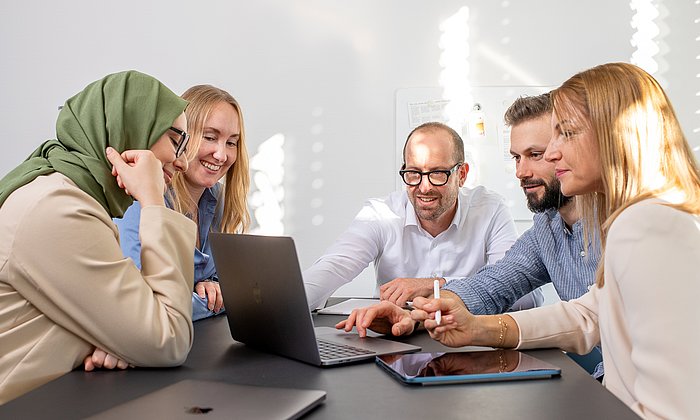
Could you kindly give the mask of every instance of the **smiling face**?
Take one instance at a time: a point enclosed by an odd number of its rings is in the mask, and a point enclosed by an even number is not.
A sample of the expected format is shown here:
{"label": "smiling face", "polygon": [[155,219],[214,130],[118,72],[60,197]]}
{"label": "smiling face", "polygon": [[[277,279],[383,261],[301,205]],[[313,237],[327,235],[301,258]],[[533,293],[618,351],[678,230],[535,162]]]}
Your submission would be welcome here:
{"label": "smiling face", "polygon": [[211,111],[204,124],[200,146],[195,158],[189,162],[189,168],[185,174],[185,181],[191,189],[202,191],[215,185],[227,172],[236,161],[238,152],[238,144],[240,137],[240,123],[238,114],[232,105],[225,102],[219,102]]}
{"label": "smiling face", "polygon": [[[175,172],[185,172],[188,168],[188,163],[184,153],[179,157],[176,158],[175,152],[181,136],[172,130],[168,129],[156,142],[150,149],[154,154],[156,158],[162,162],[163,166],[163,173],[166,184],[169,184]],[[187,130],[187,120],[184,112],[173,122],[172,127],[184,132]]]}
{"label": "smiling face", "polygon": [[[430,232],[429,225],[447,227],[454,217],[459,189],[465,182],[468,169],[467,165],[462,165],[449,178],[447,184],[440,186],[435,186],[430,183],[427,176],[422,177],[420,184],[413,186],[407,186],[408,197],[414,208],[418,219],[423,227]],[[405,156],[405,169],[423,172],[438,170],[450,170],[456,163],[454,156],[454,144],[449,134],[444,129],[431,129],[414,132],[406,145]]]}
{"label": "smiling face", "polygon": [[555,175],[555,164],[544,160],[544,154],[551,137],[552,132],[550,115],[546,114],[536,118],[526,120],[513,126],[511,130],[511,147],[510,152],[516,164],[516,176],[519,180],[527,199],[528,208],[534,212],[542,212],[548,209],[561,207],[570,201],[570,198],[563,196],[560,191],[560,185]]}
{"label": "smiling face", "polygon": [[580,195],[593,192],[602,192],[602,177],[598,142],[591,126],[587,121],[583,121],[581,116],[578,121],[572,118],[559,118],[553,113],[551,123],[553,136],[547,148],[545,155],[546,160],[553,163],[555,167],[555,174],[561,185],[561,192],[568,196]]}

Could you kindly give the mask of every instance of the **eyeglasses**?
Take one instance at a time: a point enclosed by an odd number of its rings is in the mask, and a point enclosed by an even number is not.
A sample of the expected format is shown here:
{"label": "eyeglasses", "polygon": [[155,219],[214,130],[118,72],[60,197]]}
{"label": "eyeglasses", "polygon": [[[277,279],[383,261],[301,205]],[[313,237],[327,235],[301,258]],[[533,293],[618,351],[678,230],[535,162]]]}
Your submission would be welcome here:
{"label": "eyeglasses", "polygon": [[181,138],[174,144],[176,148],[175,153],[176,158],[179,158],[186,150],[190,137],[188,133],[179,129],[174,127],[170,127],[169,129],[174,132],[178,134]]}
{"label": "eyeglasses", "polygon": [[427,175],[429,182],[434,186],[441,186],[447,183],[451,174],[455,172],[463,163],[458,163],[448,170],[437,170],[425,172],[422,172],[414,170],[400,170],[399,173],[405,184],[412,186],[416,186],[420,184],[424,175]]}

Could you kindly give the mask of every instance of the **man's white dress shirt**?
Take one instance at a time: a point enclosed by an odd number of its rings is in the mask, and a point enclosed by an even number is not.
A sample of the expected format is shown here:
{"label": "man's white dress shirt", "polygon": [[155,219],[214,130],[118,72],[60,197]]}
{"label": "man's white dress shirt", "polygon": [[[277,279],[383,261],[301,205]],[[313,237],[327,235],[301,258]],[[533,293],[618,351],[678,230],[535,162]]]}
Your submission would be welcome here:
{"label": "man's white dress shirt", "polygon": [[483,266],[501,259],[518,237],[512,217],[501,196],[480,186],[475,188],[460,188],[456,214],[448,229],[434,237],[421,227],[406,191],[397,191],[384,198],[368,200],[348,228],[334,243],[303,275],[310,310],[319,307],[333,292],[359,275],[370,263],[374,261],[377,283],[375,297],[379,296],[379,286],[399,277],[423,278],[442,277],[447,279],[468,277]]}

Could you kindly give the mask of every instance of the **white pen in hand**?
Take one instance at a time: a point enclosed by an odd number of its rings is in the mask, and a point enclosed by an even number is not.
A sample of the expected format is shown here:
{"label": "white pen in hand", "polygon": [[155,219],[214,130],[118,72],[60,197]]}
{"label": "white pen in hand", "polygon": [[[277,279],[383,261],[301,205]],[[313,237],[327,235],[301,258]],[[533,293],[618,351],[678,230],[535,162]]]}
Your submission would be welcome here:
{"label": "white pen in hand", "polygon": [[[434,298],[436,299],[440,299],[440,283],[438,279],[434,279]],[[441,322],[441,310],[438,309],[435,315],[435,320],[438,326]]]}

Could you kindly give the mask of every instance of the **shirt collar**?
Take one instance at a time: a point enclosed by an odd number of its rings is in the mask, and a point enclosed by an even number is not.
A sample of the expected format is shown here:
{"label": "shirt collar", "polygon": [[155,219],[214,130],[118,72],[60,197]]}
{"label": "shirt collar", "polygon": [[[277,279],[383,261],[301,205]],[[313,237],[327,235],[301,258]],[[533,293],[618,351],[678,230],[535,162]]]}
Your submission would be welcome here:
{"label": "shirt collar", "polygon": [[[212,202],[216,203],[218,200],[217,196],[219,188],[220,188],[219,184],[215,184],[214,186],[209,188],[205,188],[205,189],[199,201],[198,206],[205,202],[211,203]],[[172,187],[168,186],[170,194],[165,194],[165,200],[166,204],[169,208],[173,208],[173,205],[171,201],[171,194],[174,194]]]}
{"label": "shirt collar", "polygon": [[211,202],[211,201],[216,202],[217,200],[217,194],[214,190],[215,187],[211,187],[209,188],[205,188],[205,189],[200,200],[201,203],[204,200]]}
{"label": "shirt collar", "polygon": [[575,222],[572,226],[571,229],[567,228],[566,224],[561,215],[557,209],[549,209],[544,211],[549,214],[552,221],[560,226],[563,232],[568,235],[577,234],[582,231],[583,227],[582,220],[580,219]]}

